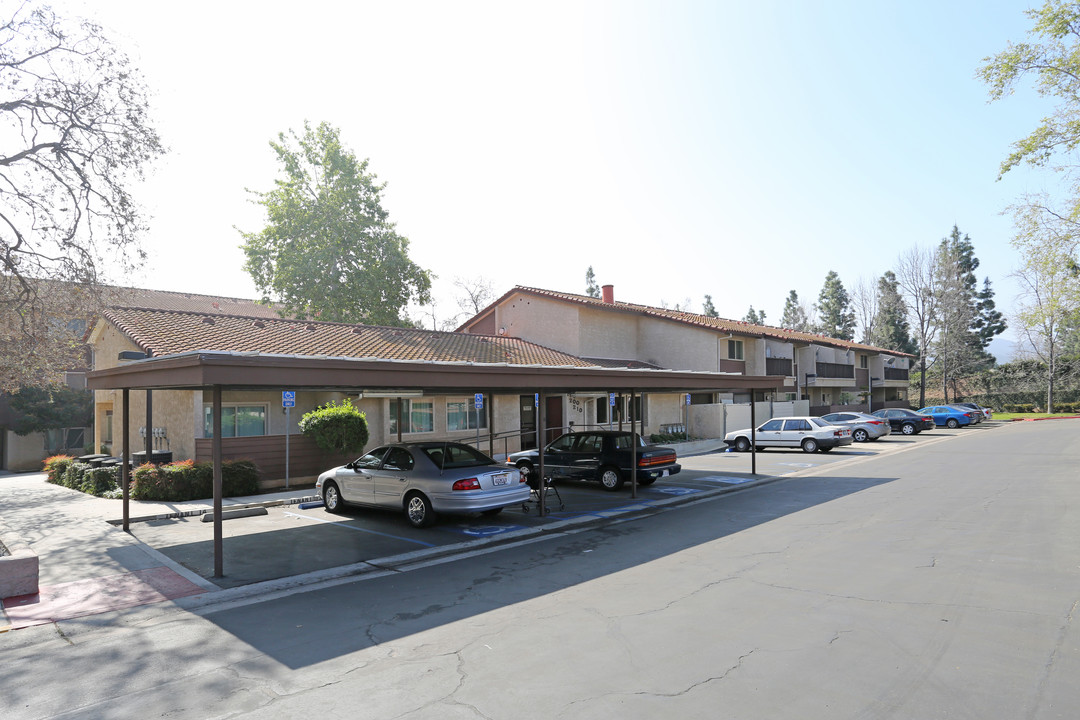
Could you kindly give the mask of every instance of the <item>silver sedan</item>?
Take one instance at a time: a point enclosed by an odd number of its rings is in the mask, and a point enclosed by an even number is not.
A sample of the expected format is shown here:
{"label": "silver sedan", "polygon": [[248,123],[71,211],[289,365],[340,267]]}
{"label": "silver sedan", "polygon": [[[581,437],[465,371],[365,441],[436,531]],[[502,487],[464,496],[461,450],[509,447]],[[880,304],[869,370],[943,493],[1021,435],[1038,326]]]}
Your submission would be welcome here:
{"label": "silver sedan", "polygon": [[831,424],[850,428],[854,442],[865,442],[871,440],[876,440],[891,433],[891,427],[888,421],[875,416],[859,412],[839,412],[823,415],[822,418]]}
{"label": "silver sedan", "polygon": [[347,504],[403,510],[412,526],[425,527],[433,523],[438,513],[455,514],[478,513],[495,516],[506,506],[521,504],[529,499],[530,491],[526,475],[517,469],[509,469],[470,446],[451,442],[422,442],[386,445],[375,448],[356,460],[322,473],[316,484],[316,491],[323,499],[326,510],[332,513],[340,512]]}

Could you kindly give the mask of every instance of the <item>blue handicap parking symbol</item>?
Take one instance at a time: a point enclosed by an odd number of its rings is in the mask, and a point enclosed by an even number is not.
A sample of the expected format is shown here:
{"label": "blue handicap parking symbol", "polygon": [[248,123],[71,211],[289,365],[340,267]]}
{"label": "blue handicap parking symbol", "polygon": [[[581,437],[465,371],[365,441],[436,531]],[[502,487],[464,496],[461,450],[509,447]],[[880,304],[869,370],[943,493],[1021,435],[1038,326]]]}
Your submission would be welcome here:
{"label": "blue handicap parking symbol", "polygon": [[479,526],[460,525],[456,526],[445,526],[448,530],[472,537],[488,537],[500,534],[521,528],[523,526],[511,525]]}
{"label": "blue handicap parking symbol", "polygon": [[654,488],[653,490],[656,492],[672,495],[686,495],[701,492],[701,490],[696,488],[676,487],[667,486],[669,487]]}

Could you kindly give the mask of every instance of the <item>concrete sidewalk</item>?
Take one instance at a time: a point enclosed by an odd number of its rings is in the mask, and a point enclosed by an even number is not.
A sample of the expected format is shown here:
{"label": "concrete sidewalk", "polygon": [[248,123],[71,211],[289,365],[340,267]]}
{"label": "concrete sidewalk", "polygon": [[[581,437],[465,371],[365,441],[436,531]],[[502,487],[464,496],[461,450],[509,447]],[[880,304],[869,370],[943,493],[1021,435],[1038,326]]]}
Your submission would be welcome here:
{"label": "concrete sidewalk", "polygon": [[[218,590],[219,588],[124,531],[116,524],[123,515],[122,501],[99,498],[48,483],[43,473],[0,476],[0,519],[39,556],[39,594],[4,599],[0,630],[81,616]],[[130,502],[131,517],[160,517],[199,514],[214,507],[210,499],[180,503]],[[313,496],[311,488],[222,501],[225,508],[256,502],[289,501]]]}

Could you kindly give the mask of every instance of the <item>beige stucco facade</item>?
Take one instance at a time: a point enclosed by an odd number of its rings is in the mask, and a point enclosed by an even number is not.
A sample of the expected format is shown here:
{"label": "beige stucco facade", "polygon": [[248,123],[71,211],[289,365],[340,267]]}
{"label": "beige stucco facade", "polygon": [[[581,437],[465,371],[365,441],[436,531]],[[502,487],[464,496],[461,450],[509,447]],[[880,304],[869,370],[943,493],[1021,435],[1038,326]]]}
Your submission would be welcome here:
{"label": "beige stucco facade", "polygon": [[[476,319],[470,330],[518,337],[582,357],[644,362],[668,369],[736,373],[753,376],[785,375],[785,387],[771,396],[758,397],[776,401],[809,400],[811,407],[833,406],[864,401],[871,383],[874,397],[878,402],[906,400],[910,357],[857,350],[809,340],[804,333],[798,341],[739,332],[737,322],[730,331],[659,316],[605,299],[603,305],[570,301],[557,295],[525,289],[514,289]],[[671,402],[650,396],[645,413],[649,432],[656,432],[656,425],[670,422]],[[734,399],[748,401],[748,394]]]}

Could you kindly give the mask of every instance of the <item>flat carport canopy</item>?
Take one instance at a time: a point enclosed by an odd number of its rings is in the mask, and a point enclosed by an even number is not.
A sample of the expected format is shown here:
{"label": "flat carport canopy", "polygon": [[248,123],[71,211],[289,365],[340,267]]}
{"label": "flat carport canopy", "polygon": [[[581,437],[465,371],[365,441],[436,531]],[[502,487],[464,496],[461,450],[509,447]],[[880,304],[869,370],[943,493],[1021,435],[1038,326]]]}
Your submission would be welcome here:
{"label": "flat carport canopy", "polygon": [[[214,395],[213,426],[215,578],[223,576],[222,529],[222,490],[221,399],[223,390],[275,389],[391,392],[395,390],[439,394],[486,392],[493,394],[603,392],[645,393],[753,391],[778,390],[785,378],[718,373],[651,369],[436,362],[230,352],[198,351],[143,359],[87,374],[87,387],[93,390],[119,389],[123,391],[123,456],[122,473],[124,529],[129,530],[129,390],[184,390],[211,389]],[[538,433],[544,425],[541,417]]]}

